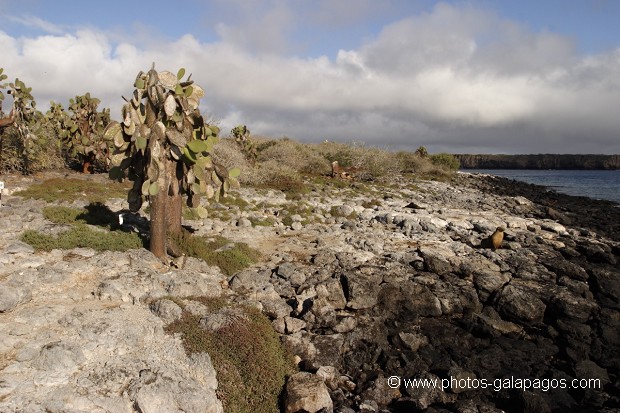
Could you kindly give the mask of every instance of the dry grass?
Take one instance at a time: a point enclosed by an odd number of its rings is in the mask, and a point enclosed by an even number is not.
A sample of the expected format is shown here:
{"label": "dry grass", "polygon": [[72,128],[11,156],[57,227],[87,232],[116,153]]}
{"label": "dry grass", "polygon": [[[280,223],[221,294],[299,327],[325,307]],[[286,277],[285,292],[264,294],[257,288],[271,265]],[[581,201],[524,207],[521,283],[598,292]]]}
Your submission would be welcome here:
{"label": "dry grass", "polygon": [[28,174],[46,170],[65,168],[66,164],[60,152],[58,144],[58,138],[49,130],[45,128],[38,128],[32,131],[37,137],[34,147],[34,153],[25,156],[22,139],[14,125],[0,129],[2,144],[2,162],[0,165],[0,172],[16,172]]}
{"label": "dry grass", "polygon": [[429,177],[435,172],[444,173],[445,168],[441,165],[435,165],[430,158],[423,158],[411,152],[391,152],[380,148],[358,143],[349,144],[333,142],[325,142],[318,144],[304,144],[287,138],[273,139],[253,137],[258,154],[256,163],[249,162],[238,149],[235,142],[229,139],[222,139],[215,149],[213,157],[227,167],[239,167],[243,170],[239,181],[244,185],[277,189],[287,192],[302,192],[302,177],[313,176],[328,176],[331,172],[331,163],[337,160],[342,167],[353,167],[357,169],[356,180],[369,181],[390,177],[403,172],[421,174]]}

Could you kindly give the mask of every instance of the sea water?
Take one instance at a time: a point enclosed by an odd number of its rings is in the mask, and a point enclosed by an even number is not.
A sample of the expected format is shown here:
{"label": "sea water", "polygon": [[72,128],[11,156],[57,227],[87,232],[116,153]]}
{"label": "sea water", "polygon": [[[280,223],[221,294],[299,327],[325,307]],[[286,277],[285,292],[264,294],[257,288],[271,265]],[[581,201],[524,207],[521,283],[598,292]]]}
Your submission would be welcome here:
{"label": "sea water", "polygon": [[534,184],[546,186],[556,191],[571,195],[589,197],[595,199],[601,199],[608,200],[620,203],[620,170],[494,170],[480,170],[466,169],[461,172],[472,173],[480,173],[489,174]]}

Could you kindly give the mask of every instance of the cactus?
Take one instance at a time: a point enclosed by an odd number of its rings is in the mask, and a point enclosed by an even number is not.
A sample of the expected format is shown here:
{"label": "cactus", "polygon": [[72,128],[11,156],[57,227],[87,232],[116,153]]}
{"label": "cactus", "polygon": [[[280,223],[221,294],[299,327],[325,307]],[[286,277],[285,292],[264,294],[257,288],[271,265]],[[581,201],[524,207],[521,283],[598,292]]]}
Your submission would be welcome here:
{"label": "cactus", "polygon": [[114,146],[103,138],[103,133],[110,121],[110,112],[107,108],[98,113],[99,99],[91,97],[89,92],[87,94],[70,99],[69,108],[71,115],[66,118],[57,120],[62,124],[63,131],[59,134],[63,144],[70,153],[71,157],[79,157],[82,164],[83,173],[92,172],[95,163],[106,170],[109,165],[109,158]]}
{"label": "cactus", "polygon": [[[4,99],[5,97],[1,89],[5,89],[6,88],[6,84],[4,84],[0,83],[0,104]],[[5,69],[1,68],[0,69],[0,82],[1,82],[5,81],[8,77],[7,75],[3,73]],[[0,107],[1,109],[1,104]]]}
{"label": "cactus", "polygon": [[232,134],[235,140],[241,151],[253,166],[256,162],[258,154],[256,145],[254,143],[250,138],[250,130],[244,125],[239,125],[231,130],[231,134]]}
{"label": "cactus", "polygon": [[207,211],[201,203],[202,198],[217,200],[232,187],[238,185],[239,168],[229,170],[214,162],[210,154],[218,139],[219,127],[207,125],[198,108],[199,102],[205,92],[191,80],[191,74],[184,80],[185,69],[180,69],[176,75],[167,71],[156,72],[154,65],[147,73],[140,71],[135,80],[132,96],[122,108],[122,122],[112,121],[105,130],[104,139],[113,143],[115,149],[112,155],[110,177],[117,180],[128,178],[134,182],[133,187],[128,194],[129,207],[133,211],[138,211],[147,198],[151,204],[151,251],[161,259],[165,259],[166,253],[175,254],[171,235],[181,232],[181,218],[182,194],[187,195],[187,204],[200,217],[207,217]]}
{"label": "cactus", "polygon": [[425,146],[421,146],[416,149],[415,154],[416,155],[419,157],[424,159],[429,157],[429,154]]}
{"label": "cactus", "polygon": [[[68,126],[69,116],[62,105],[51,100],[50,107],[46,113],[44,119],[45,122],[48,126],[58,138],[56,142],[59,152],[66,148],[64,144],[69,138],[69,132],[70,128]],[[68,154],[64,152],[64,157],[67,158]]]}
{"label": "cactus", "polygon": [[[24,82],[16,78],[14,82],[9,83],[7,92],[13,96],[12,121],[21,140],[22,144],[21,156],[22,158],[23,170],[26,174],[30,172],[29,164],[31,159],[40,150],[39,139],[36,132],[41,126],[41,119],[42,115],[36,108],[36,103],[31,93],[32,89],[26,86]],[[4,80],[8,77],[0,71],[0,81]],[[0,101],[4,99],[4,95],[0,92]],[[0,88],[6,88],[7,84],[2,84]],[[0,153],[2,151],[0,143]]]}

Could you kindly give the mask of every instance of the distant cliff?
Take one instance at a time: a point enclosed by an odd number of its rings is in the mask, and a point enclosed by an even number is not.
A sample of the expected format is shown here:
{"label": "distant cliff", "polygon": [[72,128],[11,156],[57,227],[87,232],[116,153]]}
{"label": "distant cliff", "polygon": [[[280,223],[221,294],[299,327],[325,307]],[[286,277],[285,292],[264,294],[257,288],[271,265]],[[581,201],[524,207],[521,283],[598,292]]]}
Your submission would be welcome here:
{"label": "distant cliff", "polygon": [[461,169],[566,169],[589,170],[613,170],[620,169],[620,155],[568,155],[550,154],[528,155],[489,155],[479,154],[475,155],[467,154],[459,154],[454,156],[460,160]]}

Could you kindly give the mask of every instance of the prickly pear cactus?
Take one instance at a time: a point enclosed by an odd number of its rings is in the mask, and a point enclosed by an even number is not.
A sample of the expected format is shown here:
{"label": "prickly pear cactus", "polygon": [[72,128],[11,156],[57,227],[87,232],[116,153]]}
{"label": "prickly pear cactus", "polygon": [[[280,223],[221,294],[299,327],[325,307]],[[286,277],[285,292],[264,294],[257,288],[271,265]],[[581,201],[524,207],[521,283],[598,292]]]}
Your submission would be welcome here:
{"label": "prickly pear cactus", "polygon": [[58,138],[57,143],[61,148],[69,138],[69,130],[68,123],[70,119],[62,104],[51,101],[50,103],[50,107],[46,113],[44,118],[46,123],[50,126]]}
{"label": "prickly pear cactus", "polygon": [[13,100],[14,124],[23,143],[23,152],[22,154],[25,165],[25,172],[29,173],[28,163],[28,159],[36,154],[39,149],[38,140],[38,135],[33,131],[40,126],[39,120],[42,114],[36,108],[36,103],[31,93],[32,88],[26,86],[24,82],[16,78],[14,82],[8,84],[9,90],[7,92],[13,96]]}
{"label": "prickly pear cactus", "polygon": [[135,79],[133,93],[122,109],[122,122],[111,121],[103,136],[115,146],[109,177],[119,180],[127,177],[135,183],[128,196],[130,210],[138,211],[145,200],[162,192],[173,196],[176,192],[187,195],[187,205],[201,217],[206,217],[207,211],[201,203],[202,198],[217,199],[239,183],[235,180],[241,172],[237,167],[229,170],[214,162],[210,154],[218,139],[219,127],[207,125],[198,108],[200,99],[205,95],[203,89],[191,80],[191,75],[184,80],[185,69],[181,68],[176,74],[166,71],[157,72],[153,66],[147,73],[140,72]]}
{"label": "prickly pear cactus", "polygon": [[0,67],[0,101],[3,101],[5,97],[2,91],[2,89],[4,89],[6,88],[6,84],[1,83],[1,82],[5,81],[8,77],[7,75],[3,73],[5,69],[1,68]]}
{"label": "prickly pear cactus", "polygon": [[258,154],[257,149],[254,143],[250,138],[250,131],[246,125],[239,125],[231,130],[231,134],[232,134],[237,144],[248,160],[253,164],[256,162]]}
{"label": "prickly pear cactus", "polygon": [[113,145],[102,137],[105,129],[110,122],[110,112],[107,108],[100,112],[97,110],[100,100],[91,96],[88,92],[85,95],[77,96],[73,99],[70,99],[69,108],[71,115],[67,118],[59,120],[63,122],[63,131],[60,136],[64,145],[68,150],[72,157],[79,157],[83,163],[90,163],[97,162],[100,167],[107,168],[109,161],[110,152],[113,150]]}

